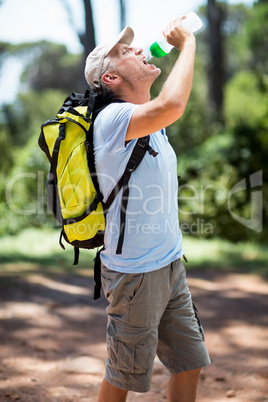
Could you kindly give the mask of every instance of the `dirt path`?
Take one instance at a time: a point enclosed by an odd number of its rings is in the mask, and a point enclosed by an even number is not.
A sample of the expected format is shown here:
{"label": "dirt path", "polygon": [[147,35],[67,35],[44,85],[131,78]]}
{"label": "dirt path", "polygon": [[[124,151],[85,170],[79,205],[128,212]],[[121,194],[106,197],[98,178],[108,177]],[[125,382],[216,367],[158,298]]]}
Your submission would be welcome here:
{"label": "dirt path", "polygon": [[[17,267],[9,265],[9,271],[1,274],[0,281],[0,401],[47,402],[94,402],[102,379],[106,357],[105,334],[106,319],[104,298],[97,301],[92,300],[93,280],[83,274],[54,274],[46,275],[42,272],[24,267],[23,274],[18,275]],[[268,282],[254,276],[230,273],[216,273],[212,271],[191,271],[188,275],[188,281],[205,330],[207,344],[213,363],[203,370],[198,390],[197,402],[216,401],[222,402],[232,400],[236,402],[268,401]],[[165,389],[168,379],[168,375],[164,367],[156,359],[151,391],[146,394],[129,393],[128,401],[166,402]]]}

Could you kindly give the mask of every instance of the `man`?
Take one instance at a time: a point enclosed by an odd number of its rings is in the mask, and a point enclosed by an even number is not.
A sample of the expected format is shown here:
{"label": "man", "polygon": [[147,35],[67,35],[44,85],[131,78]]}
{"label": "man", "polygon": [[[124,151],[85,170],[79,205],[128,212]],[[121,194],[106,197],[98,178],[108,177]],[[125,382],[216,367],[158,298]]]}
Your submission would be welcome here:
{"label": "man", "polygon": [[196,47],[194,35],[181,26],[181,18],[171,22],[164,32],[167,41],[180,50],[180,55],[157,98],[150,100],[150,87],[160,73],[160,69],[147,63],[141,48],[130,47],[135,35],[130,27],[126,27],[111,45],[98,45],[87,58],[85,70],[86,79],[91,88],[113,102],[98,114],[94,124],[94,145],[97,174],[105,200],[123,173],[131,153],[139,137],[150,135],[150,145],[159,154],[154,158],[147,152],[139,167],[132,174],[131,178],[122,251],[118,252],[117,246],[120,233],[120,215],[122,190],[108,210],[105,235],[105,249],[101,252],[103,290],[109,302],[108,312],[107,339],[108,357],[105,376],[100,389],[98,402],[125,402],[129,390],[146,393],[150,387],[154,359],[156,354],[171,373],[168,389],[167,401],[195,401],[198,377],[202,367],[210,363],[201,326],[185,278],[185,270],[181,260],[183,256],[181,232],[178,225],[176,156],[168,141],[164,128],[182,117],[191,91]]}

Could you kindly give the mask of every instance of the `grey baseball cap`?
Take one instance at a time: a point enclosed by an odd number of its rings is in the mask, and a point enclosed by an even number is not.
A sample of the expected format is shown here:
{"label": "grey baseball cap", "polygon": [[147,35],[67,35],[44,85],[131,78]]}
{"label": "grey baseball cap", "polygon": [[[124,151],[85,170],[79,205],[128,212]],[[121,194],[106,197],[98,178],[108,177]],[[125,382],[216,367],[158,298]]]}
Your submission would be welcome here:
{"label": "grey baseball cap", "polygon": [[96,92],[101,92],[100,83],[100,78],[103,73],[106,66],[106,61],[108,55],[117,43],[121,43],[129,45],[131,44],[134,38],[134,32],[131,27],[127,26],[119,34],[116,39],[107,44],[101,44],[94,48],[94,49],[88,56],[86,60],[85,69],[85,77],[87,82],[92,89]]}

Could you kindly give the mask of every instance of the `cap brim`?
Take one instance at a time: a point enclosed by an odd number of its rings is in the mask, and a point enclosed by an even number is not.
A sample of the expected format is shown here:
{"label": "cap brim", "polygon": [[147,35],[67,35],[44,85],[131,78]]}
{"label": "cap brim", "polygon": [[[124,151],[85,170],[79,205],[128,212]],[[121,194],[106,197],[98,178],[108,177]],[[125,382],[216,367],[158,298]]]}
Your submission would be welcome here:
{"label": "cap brim", "polygon": [[129,26],[126,26],[119,34],[115,40],[109,45],[105,55],[107,56],[116,45],[116,44],[121,43],[129,45],[131,44],[134,38],[134,33],[133,29]]}

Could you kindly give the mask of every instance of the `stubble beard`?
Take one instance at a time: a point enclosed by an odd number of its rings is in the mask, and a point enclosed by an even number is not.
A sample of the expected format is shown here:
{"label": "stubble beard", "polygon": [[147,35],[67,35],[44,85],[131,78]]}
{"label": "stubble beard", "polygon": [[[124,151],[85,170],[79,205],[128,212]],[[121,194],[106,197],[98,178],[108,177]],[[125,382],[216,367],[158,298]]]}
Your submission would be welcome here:
{"label": "stubble beard", "polygon": [[122,75],[121,73],[121,75],[126,85],[132,90],[137,88],[137,84],[139,86],[147,83],[150,88],[151,86],[157,77],[161,74],[161,70],[158,68],[154,69],[156,70],[148,70],[148,71],[141,69],[142,70],[138,73],[132,70],[131,70]]}

